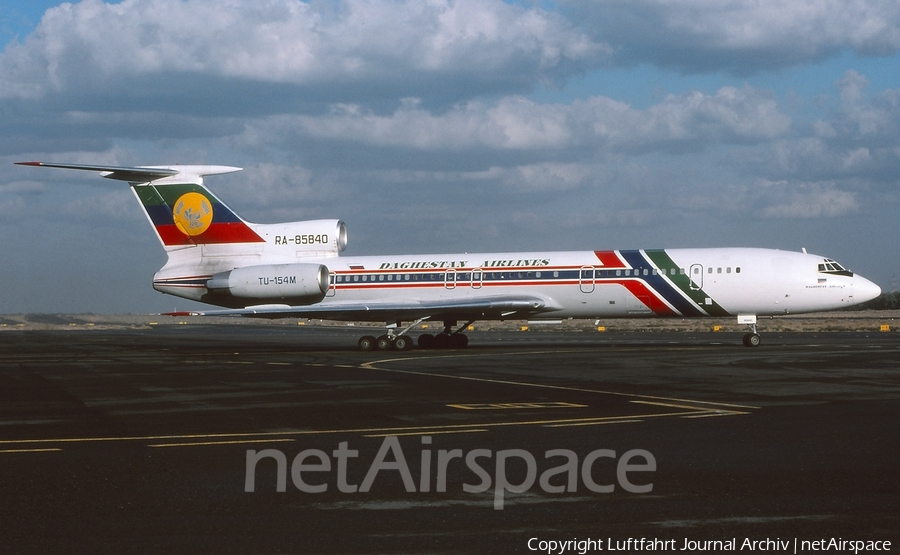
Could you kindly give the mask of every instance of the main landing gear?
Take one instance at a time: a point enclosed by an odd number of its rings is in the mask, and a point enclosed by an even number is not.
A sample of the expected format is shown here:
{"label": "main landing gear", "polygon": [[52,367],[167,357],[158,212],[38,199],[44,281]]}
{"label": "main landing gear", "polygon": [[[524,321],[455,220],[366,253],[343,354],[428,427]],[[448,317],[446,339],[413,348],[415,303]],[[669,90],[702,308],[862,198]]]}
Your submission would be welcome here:
{"label": "main landing gear", "polygon": [[434,335],[428,333],[420,335],[418,339],[418,346],[423,349],[458,349],[465,348],[468,344],[468,337],[461,332],[474,322],[474,320],[467,322],[455,331],[453,331],[452,327],[458,324],[454,321],[444,321],[444,329],[440,334]]}
{"label": "main landing gear", "polygon": [[413,341],[411,337],[404,335],[385,334],[376,338],[375,336],[364,336],[359,339],[358,344],[359,350],[366,351],[376,350],[381,351],[385,351],[393,349],[404,351],[412,349],[413,345]]}
{"label": "main landing gear", "polygon": [[[358,348],[362,351],[383,351],[392,350],[406,351],[413,348],[413,338],[406,334],[410,329],[429,318],[423,318],[414,322],[397,334],[394,330],[398,325],[389,326],[385,334],[377,337],[369,335],[361,337],[358,342]],[[444,331],[436,335],[426,333],[419,336],[418,341],[419,348],[426,349],[454,349],[465,348],[468,343],[467,335],[460,333],[475,321],[468,322],[453,332],[453,326],[457,325],[457,321],[444,321]]]}

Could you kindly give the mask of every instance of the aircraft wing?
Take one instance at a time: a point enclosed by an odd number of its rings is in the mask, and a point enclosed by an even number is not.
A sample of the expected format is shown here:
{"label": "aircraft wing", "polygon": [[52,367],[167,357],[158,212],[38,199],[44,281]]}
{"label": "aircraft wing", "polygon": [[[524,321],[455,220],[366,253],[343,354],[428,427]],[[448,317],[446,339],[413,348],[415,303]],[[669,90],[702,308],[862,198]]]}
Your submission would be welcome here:
{"label": "aircraft wing", "polygon": [[315,318],[345,321],[408,321],[424,318],[436,320],[469,320],[515,318],[525,318],[559,309],[552,301],[536,296],[500,296],[489,298],[432,301],[382,302],[329,302],[306,306],[268,305],[251,306],[241,309],[221,309],[165,313],[174,316],[200,315],[213,316],[240,316],[262,318]]}

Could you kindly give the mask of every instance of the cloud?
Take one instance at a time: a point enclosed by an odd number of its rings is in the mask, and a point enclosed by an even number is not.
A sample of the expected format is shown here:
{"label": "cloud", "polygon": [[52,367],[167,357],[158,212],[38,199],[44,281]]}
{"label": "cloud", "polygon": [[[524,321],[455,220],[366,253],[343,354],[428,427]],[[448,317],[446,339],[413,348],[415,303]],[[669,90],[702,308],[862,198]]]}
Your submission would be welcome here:
{"label": "cloud", "polygon": [[[359,102],[374,98],[422,93],[423,79],[441,77],[450,96],[500,90],[523,90],[542,80],[560,78],[593,65],[608,52],[603,45],[588,38],[559,15],[536,8],[527,9],[495,0],[439,0],[307,2],[296,0],[263,0],[256,2],[205,0],[125,0],[114,5],[95,0],[84,0],[75,4],[63,4],[47,11],[34,33],[21,42],[10,43],[0,57],[0,98],[36,99],[49,94],[97,94],[112,86],[134,97],[187,95],[193,87],[230,81],[287,85],[316,102],[332,95]],[[200,95],[194,104],[205,104]],[[248,91],[239,85],[238,94]]]}
{"label": "cloud", "polygon": [[854,71],[848,71],[834,83],[838,96],[838,104],[827,111],[827,121],[819,120],[810,123],[807,129],[795,134],[777,137],[765,146],[765,151],[747,156],[742,162],[746,168],[760,168],[760,174],[773,181],[789,180],[820,181],[843,179],[853,188],[866,184],[876,188],[895,187],[900,169],[900,95],[900,89],[884,90],[872,96],[867,95],[868,79]]}
{"label": "cloud", "polygon": [[358,105],[335,105],[329,114],[281,116],[248,124],[243,141],[250,146],[261,140],[290,144],[288,137],[302,137],[308,140],[355,144],[386,149],[403,149],[423,152],[438,151],[468,155],[471,150],[491,149],[501,159],[507,152],[519,164],[521,151],[547,161],[558,160],[563,150],[572,149],[562,157],[584,157],[587,150],[595,154],[602,151],[641,153],[662,150],[696,150],[712,145],[753,143],[785,135],[791,128],[791,119],[781,111],[774,98],[769,93],[746,87],[724,87],[712,95],[696,92],[668,96],[661,102],[644,110],[635,109],[624,103],[599,96],[564,104],[544,104],[519,96],[503,97],[492,104],[476,101],[465,103],[439,114],[422,108],[418,102],[408,99],[392,114],[380,114]]}
{"label": "cloud", "polygon": [[709,0],[687,0],[676,2],[665,0],[563,0],[562,5],[572,14],[571,18],[598,40],[602,40],[613,46],[617,63],[646,63],[693,72],[726,71],[743,74],[815,62],[849,49],[862,56],[881,56],[895,54],[900,48],[900,4],[893,0],[863,0],[852,2],[841,0],[801,0],[789,2],[778,0],[763,0],[752,2]]}
{"label": "cloud", "polygon": [[762,216],[769,218],[793,218],[798,219],[829,218],[841,216],[856,212],[859,208],[859,204],[854,193],[838,189],[835,183],[830,182],[816,183],[806,183],[771,182],[759,184],[762,194],[767,197],[768,205],[761,209]]}

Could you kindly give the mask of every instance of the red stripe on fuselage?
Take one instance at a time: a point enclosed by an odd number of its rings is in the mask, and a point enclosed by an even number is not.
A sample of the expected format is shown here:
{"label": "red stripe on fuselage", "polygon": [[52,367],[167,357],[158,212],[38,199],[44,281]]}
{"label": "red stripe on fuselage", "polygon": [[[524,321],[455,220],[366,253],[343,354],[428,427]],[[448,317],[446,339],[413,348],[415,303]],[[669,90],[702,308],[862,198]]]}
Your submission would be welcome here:
{"label": "red stripe on fuselage", "polygon": [[653,289],[649,288],[644,282],[635,280],[614,280],[612,281],[605,281],[602,283],[617,283],[622,285],[640,301],[657,315],[662,316],[674,316],[678,314],[658,297]]}
{"label": "red stripe on fuselage", "polygon": [[599,260],[603,268],[611,268],[615,269],[628,267],[615,251],[593,251]]}

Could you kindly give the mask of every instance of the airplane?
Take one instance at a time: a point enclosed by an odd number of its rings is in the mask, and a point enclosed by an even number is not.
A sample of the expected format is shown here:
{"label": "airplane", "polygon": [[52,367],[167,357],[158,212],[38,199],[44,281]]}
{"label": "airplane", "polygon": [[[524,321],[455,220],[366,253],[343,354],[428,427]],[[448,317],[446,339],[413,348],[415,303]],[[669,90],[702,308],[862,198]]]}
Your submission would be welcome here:
{"label": "airplane", "polygon": [[418,335],[419,348],[464,348],[469,342],[463,331],[476,320],[545,320],[659,317],[736,317],[738,323],[749,326],[742,343],[751,348],[762,343],[757,328],[758,317],[832,310],[855,305],[878,297],[880,287],[829,258],[812,254],[760,248],[719,248],[475,253],[365,256],[339,256],[348,244],[347,228],[341,220],[317,220],[261,225],[245,221],[204,186],[204,177],[241,171],[231,166],[185,165],[124,167],[17,161],[19,165],[94,171],[106,178],[128,182],[168,256],[168,262],[152,277],[154,290],[222,308],[200,311],[172,312],[168,315],[233,315],[268,318],[296,317],[344,321],[384,322],[386,332],[378,337],[367,335],[357,340],[360,351],[414,348],[410,331],[424,321],[442,322],[443,332]]}

